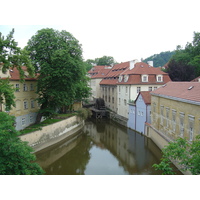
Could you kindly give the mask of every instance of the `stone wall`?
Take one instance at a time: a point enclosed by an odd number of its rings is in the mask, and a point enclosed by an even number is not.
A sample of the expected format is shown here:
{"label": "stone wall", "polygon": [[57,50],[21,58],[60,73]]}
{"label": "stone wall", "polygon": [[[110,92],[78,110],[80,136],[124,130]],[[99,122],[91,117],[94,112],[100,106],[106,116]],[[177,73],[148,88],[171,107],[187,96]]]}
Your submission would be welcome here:
{"label": "stone wall", "polygon": [[22,141],[27,141],[30,146],[35,150],[35,152],[39,151],[60,141],[74,134],[82,128],[85,122],[76,116],[74,116],[69,118],[53,124],[46,126],[42,127],[42,130],[37,131],[33,132],[23,135],[19,136]]}

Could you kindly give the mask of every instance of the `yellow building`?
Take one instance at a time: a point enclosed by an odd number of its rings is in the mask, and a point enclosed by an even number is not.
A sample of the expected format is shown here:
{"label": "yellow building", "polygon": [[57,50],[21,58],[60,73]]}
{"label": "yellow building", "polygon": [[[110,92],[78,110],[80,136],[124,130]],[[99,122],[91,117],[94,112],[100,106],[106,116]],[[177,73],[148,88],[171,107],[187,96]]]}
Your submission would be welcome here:
{"label": "yellow building", "polygon": [[[26,71],[26,67],[22,67],[22,68],[25,72],[25,79],[24,83],[20,83],[20,77],[19,72],[16,68],[8,70],[7,73],[2,73],[1,66],[0,67],[0,78],[9,78],[10,82],[13,86],[15,90],[15,99],[16,107],[13,107],[12,110],[8,111],[9,114],[16,117],[16,130],[20,130],[23,129],[31,124],[35,123],[36,118],[38,110],[39,110],[39,106],[36,100],[37,96],[36,92],[37,82],[35,78],[31,78],[28,76],[28,72]],[[5,105],[1,106],[2,111],[5,111]]]}
{"label": "yellow building", "polygon": [[152,124],[147,126],[147,133],[150,138],[161,148],[168,144],[168,142],[173,140],[179,137],[186,137],[190,143],[193,141],[196,135],[200,134],[200,82],[169,82],[160,88],[159,88],[151,93],[152,97],[151,98],[151,120]]}

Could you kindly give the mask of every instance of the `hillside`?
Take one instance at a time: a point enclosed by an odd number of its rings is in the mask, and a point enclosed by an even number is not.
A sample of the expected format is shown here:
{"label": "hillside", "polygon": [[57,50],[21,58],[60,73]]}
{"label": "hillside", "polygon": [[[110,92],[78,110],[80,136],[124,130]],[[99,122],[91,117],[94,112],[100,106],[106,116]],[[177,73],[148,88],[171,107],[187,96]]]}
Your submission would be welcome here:
{"label": "hillside", "polygon": [[155,67],[161,67],[165,65],[175,53],[175,51],[169,52],[171,51],[165,51],[167,52],[162,52],[159,54],[155,54],[143,60],[143,62],[152,61],[153,61],[154,68]]}

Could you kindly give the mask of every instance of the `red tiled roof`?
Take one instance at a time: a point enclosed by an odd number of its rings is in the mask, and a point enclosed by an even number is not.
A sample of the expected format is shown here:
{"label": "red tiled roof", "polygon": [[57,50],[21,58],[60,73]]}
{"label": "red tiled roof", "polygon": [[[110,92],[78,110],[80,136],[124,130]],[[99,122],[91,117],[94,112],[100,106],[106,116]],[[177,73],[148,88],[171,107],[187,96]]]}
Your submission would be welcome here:
{"label": "red tiled roof", "polygon": [[[126,62],[118,64],[117,64],[113,66],[113,67],[105,77],[100,83],[101,84],[106,84],[104,85],[110,84],[108,85],[113,85],[117,84],[119,75],[130,66],[130,62]],[[111,78],[113,79],[108,79]]]}
{"label": "red tiled roof", "polygon": [[130,74],[127,82],[121,81],[123,82],[119,82],[116,84],[121,85],[127,85],[125,84],[134,85],[138,85],[136,84],[143,85],[150,85],[148,84],[157,85],[161,85],[166,83],[172,80],[170,78],[168,75],[169,74],[163,74],[163,82],[157,82],[156,75],[157,74],[152,75],[154,74],[148,75],[148,82],[142,82],[141,78],[141,74],[131,74],[131,76]]}
{"label": "red tiled roof", "polygon": [[[11,78],[10,76],[9,80],[14,80],[12,81],[16,80],[20,80],[20,74],[18,70],[16,69],[18,68],[11,68],[9,71]],[[28,76],[25,75],[25,78],[23,79],[28,80],[36,80],[36,78],[32,78]],[[27,67],[25,66],[20,67],[22,68],[23,71],[24,69],[25,73],[27,71]]]}
{"label": "red tiled roof", "polygon": [[111,67],[107,66],[95,66],[90,70],[89,69],[88,74],[90,74],[91,78],[101,78],[105,77],[107,73],[111,70]]}
{"label": "red tiled roof", "polygon": [[146,105],[147,104],[151,104],[151,96],[150,91],[141,91],[140,93]]}
{"label": "red tiled roof", "polygon": [[[130,70],[130,62],[123,62],[125,63],[121,63],[114,66],[106,76],[100,83],[101,84],[109,85],[118,84],[124,85],[129,84],[140,84],[144,85],[155,84],[159,85],[164,84],[170,81],[172,81],[171,80],[167,73],[163,72],[160,68],[156,68],[151,66],[148,64],[143,62],[139,62],[135,64],[133,69]],[[127,82],[124,82],[123,79],[120,83],[117,78],[121,75],[128,75],[129,77]],[[142,74],[147,75],[148,75],[148,82],[142,82],[141,77]],[[163,75],[163,82],[157,82],[156,77],[156,75]],[[115,76],[115,80],[114,78]]]}
{"label": "red tiled roof", "polygon": [[200,82],[168,82],[167,84],[162,87],[161,87],[157,89],[150,93],[153,95],[159,95],[163,96],[167,98],[168,97],[173,97],[188,100],[198,102],[200,102]]}
{"label": "red tiled roof", "polygon": [[153,67],[146,63],[142,62],[139,62],[135,64],[133,69],[130,70],[130,69],[127,70],[122,73],[121,75],[136,74],[144,74],[148,75],[153,74],[159,75],[164,74],[168,74],[162,71],[160,70],[162,69]]}

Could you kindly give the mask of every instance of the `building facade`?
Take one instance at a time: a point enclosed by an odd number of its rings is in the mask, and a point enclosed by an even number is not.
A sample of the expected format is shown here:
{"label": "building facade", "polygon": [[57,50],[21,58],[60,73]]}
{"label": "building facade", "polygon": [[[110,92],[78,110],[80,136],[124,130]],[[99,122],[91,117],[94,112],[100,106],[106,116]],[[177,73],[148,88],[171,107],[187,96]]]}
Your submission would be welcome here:
{"label": "building facade", "polygon": [[133,102],[134,102],[136,98],[141,91],[152,91],[160,87],[166,83],[170,81],[168,74],[160,70],[160,68],[156,68],[152,66],[147,63],[141,62],[130,62],[129,68],[128,68],[123,72],[120,75],[117,84],[117,90],[118,94],[117,95],[118,115],[123,116],[123,117],[128,119],[128,103]]}
{"label": "building facade", "polygon": [[150,91],[143,91],[139,93],[135,101],[135,103],[129,103],[129,113],[128,118],[127,127],[137,131],[143,134],[145,133],[145,123],[151,123],[151,116],[150,118],[151,112],[151,98]]}
{"label": "building facade", "polygon": [[192,142],[195,138],[196,135],[200,134],[200,82],[168,82],[167,84],[160,88],[150,93],[152,94],[151,102],[151,125],[152,126],[148,127],[147,133],[160,148],[163,148],[169,141],[173,141],[179,137],[187,138],[189,142]]}

